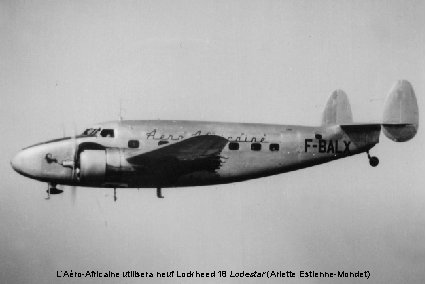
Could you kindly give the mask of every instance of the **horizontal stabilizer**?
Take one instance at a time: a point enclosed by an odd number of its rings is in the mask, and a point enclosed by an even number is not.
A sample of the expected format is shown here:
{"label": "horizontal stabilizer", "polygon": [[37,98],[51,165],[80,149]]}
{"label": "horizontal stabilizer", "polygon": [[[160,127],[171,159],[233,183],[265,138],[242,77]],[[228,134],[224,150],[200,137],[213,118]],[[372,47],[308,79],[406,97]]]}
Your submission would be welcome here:
{"label": "horizontal stabilizer", "polygon": [[404,142],[413,138],[417,132],[419,121],[419,117],[417,101],[414,91],[410,83],[405,80],[400,80],[391,89],[386,100],[383,116],[383,131],[386,137],[397,142]]}
{"label": "horizontal stabilizer", "polygon": [[381,124],[375,123],[355,123],[351,124],[345,124],[339,125],[342,130],[345,131],[345,130],[352,131],[363,131],[380,130],[381,128]]}
{"label": "horizontal stabilizer", "polygon": [[355,143],[360,142],[364,143],[375,144],[379,143],[379,139],[381,128],[381,124],[375,123],[352,123],[350,124],[343,124],[339,126],[346,135]]}

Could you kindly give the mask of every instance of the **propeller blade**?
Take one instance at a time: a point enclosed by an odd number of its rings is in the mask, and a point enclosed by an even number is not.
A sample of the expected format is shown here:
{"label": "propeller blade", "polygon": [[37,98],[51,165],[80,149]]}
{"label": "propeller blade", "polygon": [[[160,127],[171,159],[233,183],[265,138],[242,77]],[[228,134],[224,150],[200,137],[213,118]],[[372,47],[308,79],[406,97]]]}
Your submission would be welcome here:
{"label": "propeller blade", "polygon": [[66,131],[64,122],[61,123],[62,131],[62,136],[65,137],[66,137]]}
{"label": "propeller blade", "polygon": [[72,204],[74,207],[76,200],[77,189],[76,186],[71,186],[71,194]]}
{"label": "propeller blade", "polygon": [[72,173],[72,177],[77,179],[76,174],[76,167],[77,159],[78,145],[76,137],[76,127],[74,122],[73,124],[73,130],[74,128],[73,139],[72,137],[74,144],[74,151],[73,164]]}

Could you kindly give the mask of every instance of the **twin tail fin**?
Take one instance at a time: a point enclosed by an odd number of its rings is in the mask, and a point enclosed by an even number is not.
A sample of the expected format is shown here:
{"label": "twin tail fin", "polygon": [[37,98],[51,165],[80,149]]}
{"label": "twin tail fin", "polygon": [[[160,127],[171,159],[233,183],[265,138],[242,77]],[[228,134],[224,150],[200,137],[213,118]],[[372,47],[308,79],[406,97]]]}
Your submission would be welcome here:
{"label": "twin tail fin", "polygon": [[323,112],[322,119],[322,125],[325,126],[344,124],[348,124],[353,122],[351,107],[348,98],[346,94],[343,90],[335,90],[330,96]]}
{"label": "twin tail fin", "polygon": [[[392,87],[386,99],[382,125],[385,136],[394,141],[399,142],[404,142],[413,138],[417,133],[419,122],[419,112],[416,97],[413,88],[409,82],[405,80],[400,80]],[[336,90],[331,95],[326,104],[322,117],[322,126],[326,127],[338,125],[344,127],[348,126],[360,128],[364,127],[367,128],[372,125],[381,125],[375,124],[353,123],[352,113],[349,101],[345,92],[341,90]]]}
{"label": "twin tail fin", "polygon": [[407,80],[400,80],[392,87],[387,97],[383,115],[383,131],[386,137],[397,142],[404,142],[413,138],[417,133],[419,122],[419,112],[416,97],[412,86]]}

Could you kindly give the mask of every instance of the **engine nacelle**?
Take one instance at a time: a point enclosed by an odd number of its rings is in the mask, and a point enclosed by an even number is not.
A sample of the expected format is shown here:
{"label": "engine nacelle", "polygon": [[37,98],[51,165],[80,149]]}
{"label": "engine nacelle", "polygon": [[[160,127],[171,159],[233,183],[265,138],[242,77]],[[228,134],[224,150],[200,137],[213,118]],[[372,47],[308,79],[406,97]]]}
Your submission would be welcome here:
{"label": "engine nacelle", "polygon": [[107,149],[85,150],[80,153],[80,172],[79,174],[81,182],[111,182],[116,183],[122,182],[121,179],[123,173],[128,173],[133,171],[132,166],[127,161],[119,148],[105,148]]}
{"label": "engine nacelle", "polygon": [[106,162],[106,150],[86,150],[80,153],[80,159],[80,181],[103,181],[105,180],[107,160]]}

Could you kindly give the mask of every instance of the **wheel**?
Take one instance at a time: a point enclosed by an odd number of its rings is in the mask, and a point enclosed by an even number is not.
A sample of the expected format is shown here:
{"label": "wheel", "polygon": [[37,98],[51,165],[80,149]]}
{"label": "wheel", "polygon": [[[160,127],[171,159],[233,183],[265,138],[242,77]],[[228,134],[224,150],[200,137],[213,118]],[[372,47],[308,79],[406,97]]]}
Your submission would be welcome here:
{"label": "wheel", "polygon": [[[53,188],[50,188],[50,194],[59,194],[63,193],[63,190],[61,190],[55,187],[51,187]],[[45,191],[48,193],[49,193],[49,190]]]}
{"label": "wheel", "polygon": [[374,156],[370,158],[369,161],[369,162],[372,167],[376,167],[379,163],[379,159],[376,157]]}

